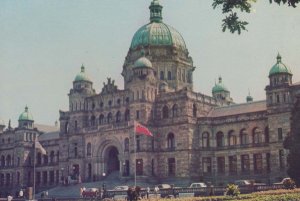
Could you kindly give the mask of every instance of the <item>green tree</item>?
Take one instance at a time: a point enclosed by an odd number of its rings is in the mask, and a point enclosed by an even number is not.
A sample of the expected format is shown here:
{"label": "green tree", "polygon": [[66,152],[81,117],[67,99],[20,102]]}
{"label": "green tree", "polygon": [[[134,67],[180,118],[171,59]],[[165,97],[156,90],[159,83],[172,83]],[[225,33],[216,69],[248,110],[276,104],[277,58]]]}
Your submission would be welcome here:
{"label": "green tree", "polygon": [[[225,14],[225,17],[222,21],[222,31],[224,32],[228,29],[231,33],[235,33],[236,32],[240,35],[243,30],[247,30],[245,25],[248,25],[248,22],[240,20],[237,13],[238,11],[243,12],[249,13],[251,12],[252,4],[256,2],[258,0],[213,0],[213,4],[212,5],[214,9],[220,7],[222,7],[222,13]],[[295,8],[300,1],[300,0],[269,0],[270,3],[276,2],[278,5],[282,5],[286,4],[291,7]]]}
{"label": "green tree", "polygon": [[289,150],[289,152],[287,160],[289,166],[287,172],[289,176],[293,179],[298,187],[300,187],[300,136],[300,95],[298,98],[297,96],[297,101],[294,106],[293,113],[292,111],[291,126],[291,134],[286,138],[284,143],[284,147]]}

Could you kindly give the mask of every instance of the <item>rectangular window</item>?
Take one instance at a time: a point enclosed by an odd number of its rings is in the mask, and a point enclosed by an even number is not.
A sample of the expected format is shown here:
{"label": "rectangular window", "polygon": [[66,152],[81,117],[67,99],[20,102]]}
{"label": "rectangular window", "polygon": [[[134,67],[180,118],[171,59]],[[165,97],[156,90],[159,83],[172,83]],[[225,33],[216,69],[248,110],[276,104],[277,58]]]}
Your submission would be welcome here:
{"label": "rectangular window", "polygon": [[175,158],[169,158],[168,161],[168,175],[171,176],[175,176],[175,171],[176,167],[175,162]]}
{"label": "rectangular window", "polygon": [[282,128],[278,128],[278,140],[283,140],[283,133]]}
{"label": "rectangular window", "polygon": [[140,118],[140,114],[138,109],[136,112],[136,119],[139,119]]}
{"label": "rectangular window", "polygon": [[223,157],[218,157],[217,160],[217,167],[218,173],[223,174],[225,173],[225,158]]}
{"label": "rectangular window", "polygon": [[211,173],[212,170],[211,165],[212,167],[211,162],[211,158],[209,157],[204,157],[203,159],[202,157],[203,171],[205,173]]}
{"label": "rectangular window", "polygon": [[262,165],[262,155],[260,154],[254,154],[254,172],[257,173],[262,173],[263,168]]}
{"label": "rectangular window", "polygon": [[284,150],[279,150],[279,165],[281,169],[284,168]]}
{"label": "rectangular window", "polygon": [[143,175],[143,159],[136,159],[136,175],[140,176]]}
{"label": "rectangular window", "polygon": [[270,172],[271,170],[271,166],[270,161],[271,157],[270,153],[267,153],[266,156],[266,160],[267,172]]}
{"label": "rectangular window", "polygon": [[237,157],[235,156],[229,156],[229,170],[230,174],[237,174]]}

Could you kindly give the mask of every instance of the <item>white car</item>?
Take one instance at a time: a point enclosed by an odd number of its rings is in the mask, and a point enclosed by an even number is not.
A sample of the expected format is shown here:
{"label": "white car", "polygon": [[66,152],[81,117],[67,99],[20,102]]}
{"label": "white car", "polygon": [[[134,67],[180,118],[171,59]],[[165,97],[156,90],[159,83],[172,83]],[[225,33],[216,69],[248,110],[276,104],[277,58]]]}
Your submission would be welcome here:
{"label": "white car", "polygon": [[204,188],[208,186],[204,183],[202,182],[201,182],[197,183],[193,183],[188,187],[191,188]]}
{"label": "white car", "polygon": [[127,191],[129,188],[129,186],[117,186],[112,190],[119,191]]}

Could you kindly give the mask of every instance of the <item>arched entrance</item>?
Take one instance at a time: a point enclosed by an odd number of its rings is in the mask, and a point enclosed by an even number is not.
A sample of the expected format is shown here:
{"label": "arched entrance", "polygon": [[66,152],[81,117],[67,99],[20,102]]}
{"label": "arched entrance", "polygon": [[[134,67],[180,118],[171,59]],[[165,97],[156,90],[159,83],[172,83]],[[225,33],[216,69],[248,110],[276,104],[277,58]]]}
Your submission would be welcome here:
{"label": "arched entrance", "polygon": [[120,166],[119,157],[118,159],[119,152],[117,148],[113,146],[111,147],[109,147],[106,154],[107,168],[107,173],[109,174],[113,172],[118,171],[120,170]]}

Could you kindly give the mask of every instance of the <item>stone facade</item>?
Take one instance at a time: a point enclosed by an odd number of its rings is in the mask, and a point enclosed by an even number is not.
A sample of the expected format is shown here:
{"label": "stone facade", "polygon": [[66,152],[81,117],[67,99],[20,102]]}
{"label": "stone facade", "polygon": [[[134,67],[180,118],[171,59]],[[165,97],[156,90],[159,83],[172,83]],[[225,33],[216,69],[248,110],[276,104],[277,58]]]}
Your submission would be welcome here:
{"label": "stone facade", "polygon": [[[134,36],[132,44],[125,59],[122,72],[124,79],[124,89],[119,89],[110,77],[104,85],[100,93],[95,92],[92,81],[87,77],[84,65],[73,83],[73,87],[69,93],[69,111],[60,111],[60,129],[56,132],[49,132],[20,124],[17,129],[1,127],[0,155],[1,159],[0,176],[0,185],[12,187],[28,186],[33,184],[33,162],[35,157],[36,169],[35,179],[38,188],[48,188],[59,183],[78,181],[97,181],[117,171],[121,179],[132,179],[136,174],[137,178],[157,182],[170,179],[179,179],[183,181],[200,181],[211,182],[217,185],[240,179],[254,179],[258,181],[270,183],[286,176],[286,160],[287,152],[283,147],[283,141],[290,132],[290,119],[295,96],[300,94],[300,83],[293,84],[291,72],[279,72],[269,75],[270,82],[266,89],[266,100],[253,102],[251,97],[247,97],[248,102],[236,105],[230,96],[230,92],[222,83],[221,77],[211,96],[199,93],[193,91],[193,72],[195,68],[183,41],[171,44],[155,43],[149,42],[139,46]],[[158,0],[154,0],[151,5],[151,23],[156,27],[168,26],[160,21],[159,15],[154,13]],[[134,121],[141,123],[153,133],[154,137],[134,134]],[[39,151],[34,158],[33,141],[37,137],[48,153],[43,157]],[[172,40],[182,40],[172,28]],[[139,37],[139,31],[134,35]],[[152,18],[155,14],[157,18]]]}

